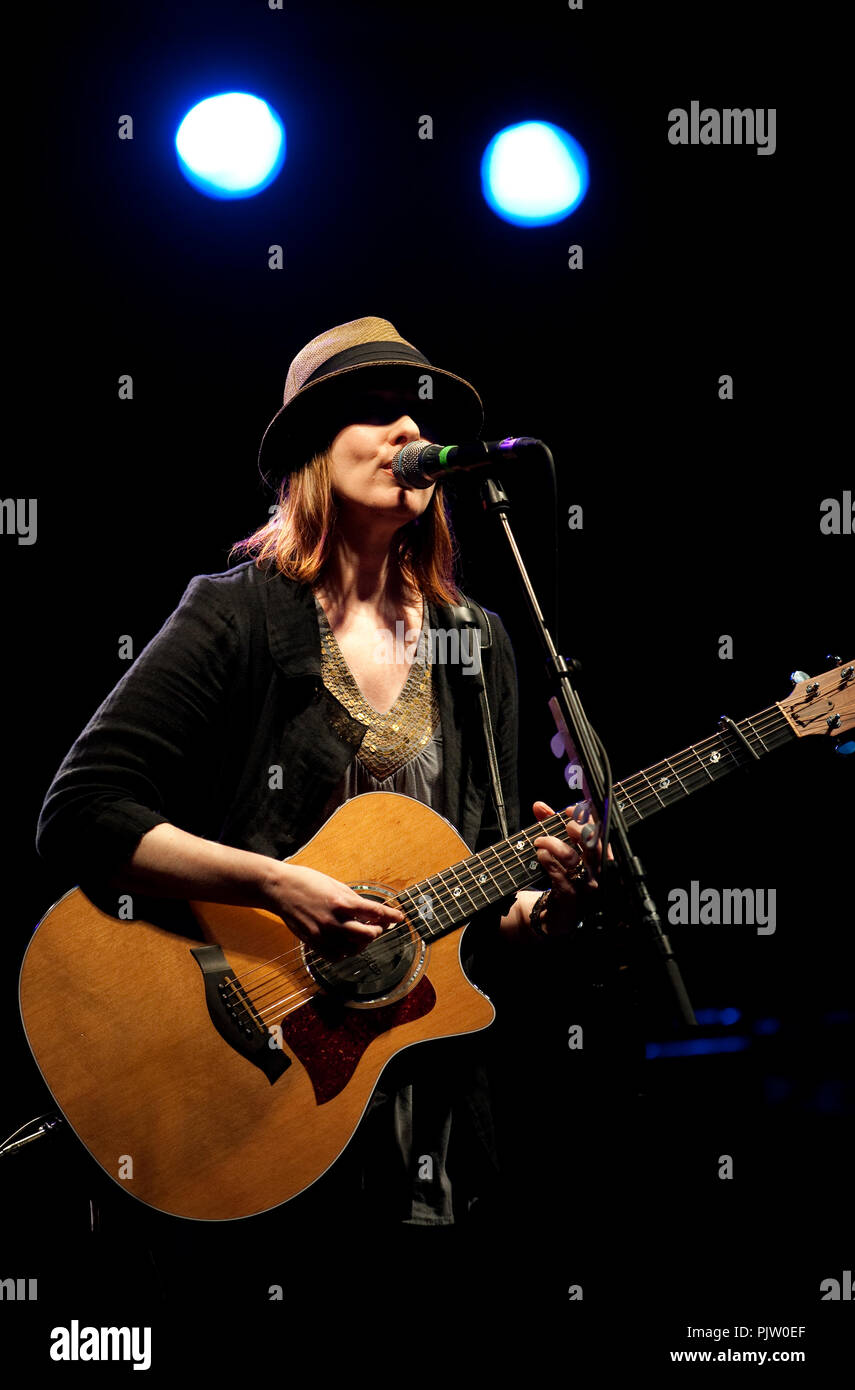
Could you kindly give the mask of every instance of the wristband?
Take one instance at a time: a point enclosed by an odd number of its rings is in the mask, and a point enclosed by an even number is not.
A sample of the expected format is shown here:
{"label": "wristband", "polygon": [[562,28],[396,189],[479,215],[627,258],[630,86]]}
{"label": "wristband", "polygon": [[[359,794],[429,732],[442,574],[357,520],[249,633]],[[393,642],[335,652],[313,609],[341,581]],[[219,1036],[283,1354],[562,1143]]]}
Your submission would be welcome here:
{"label": "wristband", "polygon": [[549,896],[551,889],[547,889],[537,898],[532,907],[528,925],[532,933],[547,940],[547,933],[544,931],[541,920],[546,909]]}
{"label": "wristband", "polygon": [[[542,920],[546,912],[551,889],[546,889],[534,902],[528,924],[533,934],[545,939],[556,940],[560,938],[556,935],[551,936],[543,929]],[[579,931],[583,929],[585,918],[576,922],[573,931]],[[560,933],[563,938],[574,933]]]}

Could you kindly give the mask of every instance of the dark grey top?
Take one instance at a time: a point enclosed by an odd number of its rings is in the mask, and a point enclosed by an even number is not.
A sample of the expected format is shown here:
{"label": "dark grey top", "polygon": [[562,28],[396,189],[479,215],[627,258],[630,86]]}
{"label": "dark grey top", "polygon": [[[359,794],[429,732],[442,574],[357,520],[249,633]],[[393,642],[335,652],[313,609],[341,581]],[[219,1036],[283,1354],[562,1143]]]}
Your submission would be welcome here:
{"label": "dark grey top", "polygon": [[[398,1151],[401,1172],[408,1175],[406,1202],[399,1219],[408,1225],[448,1225],[454,1222],[451,1182],[448,1171],[448,1153],[453,1114],[452,1098],[446,1093],[437,1093],[434,1087],[407,1083],[390,1094],[382,1075],[373,1097],[372,1108],[382,1112],[373,1119],[376,1144],[364,1150],[361,1173],[363,1188],[383,1181],[372,1160],[391,1145]],[[428,744],[388,777],[382,779],[370,773],[357,754],[324,809],[327,817],[346,801],[367,792],[393,792],[411,797],[437,809],[442,781],[442,730],[438,724]],[[421,632],[412,666],[422,666],[431,659],[427,633],[427,608],[425,604]],[[335,640],[320,602],[316,600],[320,630]],[[408,681],[389,713],[401,710],[407,698]],[[356,691],[360,690],[353,673],[349,673]]]}

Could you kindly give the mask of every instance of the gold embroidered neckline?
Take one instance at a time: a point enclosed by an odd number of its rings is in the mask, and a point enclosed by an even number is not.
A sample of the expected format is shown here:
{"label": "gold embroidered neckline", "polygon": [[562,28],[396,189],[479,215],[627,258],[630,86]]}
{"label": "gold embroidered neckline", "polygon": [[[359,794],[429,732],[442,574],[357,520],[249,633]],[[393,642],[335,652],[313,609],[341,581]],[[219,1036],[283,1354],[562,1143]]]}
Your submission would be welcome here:
{"label": "gold embroidered neckline", "polygon": [[427,605],[423,602],[422,626],[418,647],[403,687],[391,709],[383,714],[373,708],[364,697],[342,653],[319,599],[314,595],[320,628],[322,679],[326,687],[353,717],[368,726],[357,756],[370,773],[381,780],[390,776],[428,744],[440,719],[438,699],[433,681],[427,641]]}

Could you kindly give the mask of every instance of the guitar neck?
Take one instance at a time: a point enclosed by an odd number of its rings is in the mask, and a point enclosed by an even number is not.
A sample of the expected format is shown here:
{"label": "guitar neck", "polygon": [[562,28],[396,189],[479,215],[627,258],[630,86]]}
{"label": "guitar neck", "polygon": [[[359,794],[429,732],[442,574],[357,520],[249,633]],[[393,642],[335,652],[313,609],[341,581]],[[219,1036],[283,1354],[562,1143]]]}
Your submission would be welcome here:
{"label": "guitar neck", "polygon": [[[736,733],[726,726],[722,731],[668,759],[655,764],[614,787],[614,800],[629,825],[642,821],[654,813],[719,780],[737,768],[742,768],[755,761]],[[796,739],[797,735],[777,704],[735,725],[758,758]]]}
{"label": "guitar neck", "polygon": [[[398,894],[397,900],[426,941],[444,934],[468,920],[475,912],[517,891],[542,882],[544,872],[537,859],[533,841],[545,834],[569,841],[565,818],[557,815],[531,825],[505,840],[454,865]],[[613,798],[629,826],[640,821],[754,760],[736,733],[726,727],[722,731],[642,771],[613,787]],[[778,704],[735,724],[758,758],[798,737]]]}

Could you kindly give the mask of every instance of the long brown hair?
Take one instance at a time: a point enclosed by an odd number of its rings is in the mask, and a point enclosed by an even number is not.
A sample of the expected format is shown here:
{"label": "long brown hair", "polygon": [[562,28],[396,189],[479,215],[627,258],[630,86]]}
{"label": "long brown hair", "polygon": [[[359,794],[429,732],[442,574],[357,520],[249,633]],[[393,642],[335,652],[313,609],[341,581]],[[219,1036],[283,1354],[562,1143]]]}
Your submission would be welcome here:
{"label": "long brown hair", "polygon": [[[228,556],[254,556],[258,569],[271,565],[291,579],[314,585],[320,578],[330,557],[339,512],[331,483],[329,446],[314,454],[308,462],[283,478],[278,490],[276,507],[267,523],[233,546]],[[442,483],[437,482],[430,502],[422,515],[401,527],[395,536],[397,565],[404,585],[423,594],[426,600],[441,604],[460,603],[461,595],[454,578],[459,554]]]}

